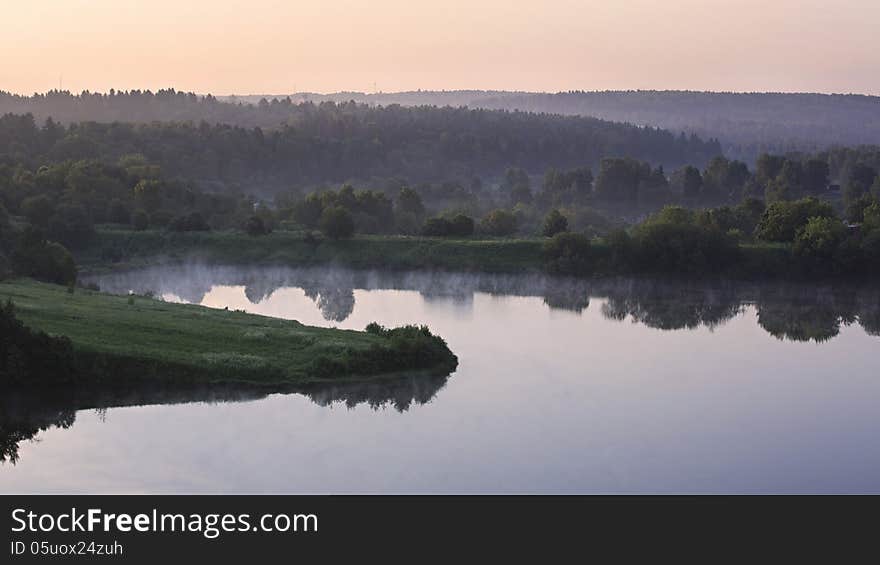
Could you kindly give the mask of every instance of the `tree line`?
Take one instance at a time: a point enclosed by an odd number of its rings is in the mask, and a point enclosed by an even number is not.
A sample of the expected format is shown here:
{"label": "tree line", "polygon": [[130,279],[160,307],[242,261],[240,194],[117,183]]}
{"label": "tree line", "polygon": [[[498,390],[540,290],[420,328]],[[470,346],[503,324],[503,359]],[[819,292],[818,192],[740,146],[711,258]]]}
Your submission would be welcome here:
{"label": "tree line", "polygon": [[[35,165],[48,161],[92,158],[114,163],[125,154],[140,153],[161,166],[167,175],[266,191],[320,183],[401,176],[412,182],[499,175],[507,166],[518,166],[537,173],[549,167],[571,167],[583,164],[597,165],[602,157],[627,155],[668,166],[704,162],[721,151],[717,141],[678,135],[662,130],[585,118],[446,107],[375,107],[352,103],[292,104],[288,99],[257,106],[224,103],[212,98],[165,91],[159,93],[85,94],[77,97],[54,94],[25,99],[5,96],[20,103],[0,107],[25,108],[59,97],[95,109],[72,121],[62,113],[28,113],[7,115],[0,124],[0,155]],[[107,118],[98,109],[132,105],[158,108],[183,106],[213,110],[203,115],[199,111],[142,113],[122,111]],[[266,117],[256,121],[241,118],[251,116]]]}

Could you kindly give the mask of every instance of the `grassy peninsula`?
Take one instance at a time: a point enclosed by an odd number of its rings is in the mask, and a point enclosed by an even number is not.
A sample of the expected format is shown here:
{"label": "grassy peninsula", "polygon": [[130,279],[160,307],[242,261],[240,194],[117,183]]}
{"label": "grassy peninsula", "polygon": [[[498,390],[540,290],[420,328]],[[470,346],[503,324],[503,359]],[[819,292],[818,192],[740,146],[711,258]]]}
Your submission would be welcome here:
{"label": "grassy peninsula", "polygon": [[[162,381],[206,383],[243,383],[263,385],[302,384],[329,381],[359,380],[388,374],[415,371],[447,374],[454,369],[458,361],[443,341],[425,328],[407,327],[387,330],[372,323],[367,332],[311,327],[293,321],[191,305],[175,304],[141,296],[116,296],[78,288],[72,292],[61,286],[20,279],[0,282],[0,301],[14,303],[14,314],[29,330],[67,338],[58,341],[62,350],[69,345],[71,353],[52,354],[59,359],[70,357],[70,367],[58,372],[67,380],[111,385],[134,381]],[[26,373],[27,363],[46,363],[46,337],[35,346],[35,358],[29,360],[24,340],[6,334],[0,344],[19,361],[0,366],[0,375],[10,384],[43,384],[14,381]],[[53,371],[39,371],[42,379]]]}

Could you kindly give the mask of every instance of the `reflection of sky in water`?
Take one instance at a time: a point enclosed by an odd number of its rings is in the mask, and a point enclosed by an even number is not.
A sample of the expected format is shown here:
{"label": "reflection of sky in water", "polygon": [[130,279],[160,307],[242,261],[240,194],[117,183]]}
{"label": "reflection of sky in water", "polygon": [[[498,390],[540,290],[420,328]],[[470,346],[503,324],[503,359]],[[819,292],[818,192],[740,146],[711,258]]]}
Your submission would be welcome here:
{"label": "reflection of sky in water", "polygon": [[[203,304],[301,320],[308,324],[360,329],[373,320],[388,326],[424,322],[447,340],[461,362],[457,371],[429,403],[406,410],[318,406],[303,395],[274,395],[259,401],[213,405],[203,403],[111,409],[103,423],[95,412],[80,412],[73,428],[44,431],[36,442],[22,444],[19,464],[0,467],[0,491],[431,492],[880,492],[880,450],[875,439],[880,430],[878,338],[866,334],[858,324],[841,326],[839,336],[822,343],[778,340],[757,325],[756,305],[711,329],[664,331],[638,323],[613,321],[602,314],[607,298],[594,298],[582,312],[549,308],[541,296],[494,296],[478,291],[467,301],[458,296],[423,296],[416,290],[354,290],[354,309],[343,322],[328,321],[301,288],[277,288],[252,305],[242,285],[208,287]],[[167,295],[171,299],[174,271],[169,271]]]}

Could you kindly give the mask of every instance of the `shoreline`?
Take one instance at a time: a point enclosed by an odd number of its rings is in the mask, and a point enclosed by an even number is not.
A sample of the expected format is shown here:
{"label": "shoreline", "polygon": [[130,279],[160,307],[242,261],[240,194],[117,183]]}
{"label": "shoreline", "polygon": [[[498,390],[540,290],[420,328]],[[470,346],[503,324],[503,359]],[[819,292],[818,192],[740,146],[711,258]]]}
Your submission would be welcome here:
{"label": "shoreline", "polygon": [[[193,262],[216,264],[306,267],[313,266],[338,266],[356,269],[386,269],[391,271],[434,270],[449,272],[500,274],[552,274],[548,268],[544,248],[549,238],[446,238],[421,236],[365,235],[343,240],[309,238],[300,232],[278,231],[262,236],[250,236],[237,232],[171,232],[155,230],[141,232],[118,229],[99,229],[91,244],[74,252],[82,275],[93,275],[154,265]],[[612,251],[604,241],[593,239],[590,248],[590,272],[586,274],[559,273],[578,278],[593,278],[627,276],[661,276],[687,279],[728,278],[734,280],[838,280],[853,281],[876,280],[876,274],[817,274],[808,272],[798,262],[790,245],[770,243],[742,243],[737,246],[738,259],[725,268],[711,272],[695,271],[658,271],[636,268],[613,267]]]}
{"label": "shoreline", "polygon": [[[117,384],[138,382],[228,384],[269,387],[329,383],[353,383],[392,378],[405,374],[450,374],[457,365],[457,358],[440,337],[432,335],[426,328],[409,327],[386,330],[382,333],[307,326],[295,321],[187,304],[170,303],[144,296],[119,296],[78,288],[71,292],[64,287],[22,279],[0,282],[0,300],[14,302],[16,316],[29,328],[69,338],[74,354],[69,377],[72,384]],[[60,383],[35,380],[27,385],[55,385]]]}

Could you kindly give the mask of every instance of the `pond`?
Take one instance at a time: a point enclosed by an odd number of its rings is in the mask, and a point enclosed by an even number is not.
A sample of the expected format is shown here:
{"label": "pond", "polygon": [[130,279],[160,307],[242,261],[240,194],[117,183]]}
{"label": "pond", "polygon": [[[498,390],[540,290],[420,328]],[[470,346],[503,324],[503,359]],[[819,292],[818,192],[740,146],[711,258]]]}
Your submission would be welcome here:
{"label": "pond", "polygon": [[870,286],[610,279],[583,281],[540,277],[412,272],[394,273],[340,269],[210,266],[190,264],[111,274],[92,279],[108,292],[152,292],[158,297],[299,320],[305,324],[361,329],[374,320],[384,325],[425,324],[445,338],[460,361],[455,374],[440,378],[401,377],[380,383],[266,393],[226,389],[92,391],[62,391],[52,397],[7,396],[2,400],[0,486],[1,492],[408,493],[880,493],[880,291]]}

